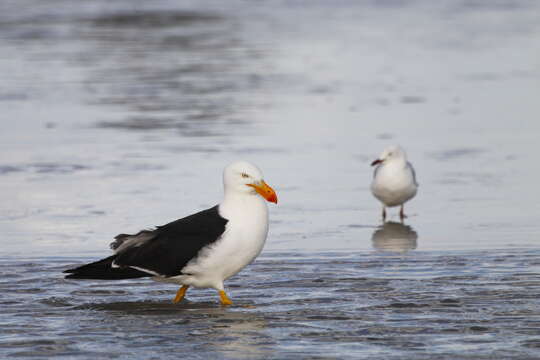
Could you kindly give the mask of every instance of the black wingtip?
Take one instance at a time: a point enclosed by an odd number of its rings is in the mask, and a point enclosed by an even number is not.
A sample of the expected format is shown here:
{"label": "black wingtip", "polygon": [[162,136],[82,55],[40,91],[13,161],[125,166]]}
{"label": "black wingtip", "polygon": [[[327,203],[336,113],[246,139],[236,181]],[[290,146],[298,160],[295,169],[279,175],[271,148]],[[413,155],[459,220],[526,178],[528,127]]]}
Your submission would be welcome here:
{"label": "black wingtip", "polygon": [[112,255],[110,257],[74,268],[64,270],[63,273],[68,274],[63,278],[68,279],[84,279],[107,280],[116,280],[147,277],[152,275],[129,267],[121,268],[112,267],[112,263],[117,256],[118,255]]}
{"label": "black wingtip", "polygon": [[74,273],[64,276],[64,279],[97,279],[97,278],[90,276],[85,276],[80,274]]}

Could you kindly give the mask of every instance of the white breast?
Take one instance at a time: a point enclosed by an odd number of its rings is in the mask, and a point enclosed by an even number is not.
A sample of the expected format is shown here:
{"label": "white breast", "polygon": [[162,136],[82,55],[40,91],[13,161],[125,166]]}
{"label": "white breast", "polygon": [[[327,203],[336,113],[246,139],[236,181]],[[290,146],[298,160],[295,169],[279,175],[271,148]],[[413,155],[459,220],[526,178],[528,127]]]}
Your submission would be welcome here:
{"label": "white breast", "polygon": [[198,287],[212,287],[219,290],[223,289],[223,281],[239,272],[243,268],[253,261],[262,251],[268,233],[268,212],[267,205],[260,196],[240,196],[224,201],[218,209],[221,216],[228,220],[225,232],[219,240],[201,251],[197,257],[184,268],[182,272],[192,274],[188,277],[184,277],[182,283]]}
{"label": "white breast", "polygon": [[414,197],[417,191],[417,188],[412,171],[405,163],[397,162],[382,165],[377,171],[372,183],[371,188],[373,195],[387,206],[397,206],[402,204]]}

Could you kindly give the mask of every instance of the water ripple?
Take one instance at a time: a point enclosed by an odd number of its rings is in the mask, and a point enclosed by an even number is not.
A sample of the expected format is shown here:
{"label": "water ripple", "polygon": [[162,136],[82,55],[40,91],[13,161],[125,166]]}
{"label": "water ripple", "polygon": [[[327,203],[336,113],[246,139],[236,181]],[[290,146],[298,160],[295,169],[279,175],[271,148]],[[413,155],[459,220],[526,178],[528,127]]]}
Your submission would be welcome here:
{"label": "water ripple", "polygon": [[[504,358],[532,359],[528,349],[537,349],[540,324],[540,269],[534,263],[539,252],[515,250],[504,254],[504,267],[500,266],[503,254],[492,252],[442,254],[434,253],[417,253],[415,257],[401,258],[331,253],[300,255],[292,253],[267,254],[227,284],[235,305],[228,308],[219,307],[215,290],[192,290],[182,304],[173,304],[171,300],[176,289],[170,286],[145,280],[127,280],[118,282],[70,281],[62,278],[61,270],[86,259],[2,260],[0,267],[20,276],[1,281],[0,287],[3,317],[0,326],[0,355],[5,356],[67,356],[85,358],[87,349],[94,349],[96,357],[110,351],[115,357],[121,347],[129,355],[135,347],[141,356],[150,355],[152,348],[164,355],[171,351],[189,351],[194,346],[199,347],[201,356],[219,352],[230,358],[243,358],[246,352],[254,356],[288,357],[288,346],[301,346],[304,357],[318,356],[313,346],[328,347],[329,351],[339,351],[346,358],[385,358],[383,354],[395,349],[420,359],[428,348],[432,354],[451,354],[463,347],[474,349],[479,354],[499,354]],[[471,276],[459,273],[477,268],[480,255],[484,271]],[[412,271],[399,274],[389,265],[398,263]],[[116,336],[123,333],[114,344],[105,340]],[[515,348],[512,356],[503,351],[507,348]],[[458,275],[439,275],[455,271],[457,265]],[[180,343],[173,338],[179,336],[186,338]],[[342,351],[351,347],[349,356]],[[356,356],[361,349],[366,355]]]}

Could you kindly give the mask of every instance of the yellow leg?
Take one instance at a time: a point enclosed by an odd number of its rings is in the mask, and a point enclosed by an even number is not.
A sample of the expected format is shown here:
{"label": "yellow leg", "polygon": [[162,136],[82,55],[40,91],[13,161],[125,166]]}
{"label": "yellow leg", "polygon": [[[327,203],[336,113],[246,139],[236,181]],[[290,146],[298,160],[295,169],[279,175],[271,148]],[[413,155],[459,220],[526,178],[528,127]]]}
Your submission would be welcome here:
{"label": "yellow leg", "polygon": [[223,305],[232,305],[233,303],[230,299],[225,292],[226,291],[221,290],[220,292],[219,290],[219,294],[222,306]]}
{"label": "yellow leg", "polygon": [[178,303],[183,300],[187,291],[189,286],[185,285],[183,285],[177,292],[175,297],[173,301],[174,304]]}

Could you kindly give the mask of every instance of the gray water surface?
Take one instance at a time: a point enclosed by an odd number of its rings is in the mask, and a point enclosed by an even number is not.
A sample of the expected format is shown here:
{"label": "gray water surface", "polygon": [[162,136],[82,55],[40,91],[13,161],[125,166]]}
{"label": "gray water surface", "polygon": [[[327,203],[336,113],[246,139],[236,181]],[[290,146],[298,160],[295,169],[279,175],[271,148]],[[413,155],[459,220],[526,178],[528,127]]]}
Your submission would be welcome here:
{"label": "gray water surface", "polygon": [[[538,148],[540,129],[540,4],[535,1],[257,1],[151,1],[7,0],[0,2],[0,246],[1,260],[0,357],[28,358],[222,358],[319,358],[420,359],[539,358],[539,262],[540,206]],[[266,181],[276,189],[280,203],[270,206],[270,233],[262,256],[226,284],[235,306],[221,308],[212,290],[191,290],[185,303],[171,304],[176,288],[146,280],[115,282],[81,282],[64,280],[61,273],[66,268],[109,255],[110,240],[118,233],[132,233],[182,217],[220,202],[222,194],[221,173],[225,165],[238,158],[253,161],[264,171]],[[389,144],[401,143],[416,169],[420,186],[418,195],[405,207],[409,217],[402,225],[392,209],[389,224],[381,225],[380,206],[368,191],[373,171],[368,165]]]}
{"label": "gray water surface", "polygon": [[88,258],[53,258],[5,260],[0,264],[2,279],[0,283],[2,309],[4,314],[0,329],[1,351],[4,356],[23,357],[43,357],[64,356],[76,358],[176,358],[181,355],[191,358],[262,359],[304,358],[339,359],[434,359],[483,359],[496,358],[535,359],[540,349],[540,251],[507,251],[496,254],[486,251],[437,253],[431,252],[415,252],[407,254],[358,252],[350,253],[331,252],[310,254],[278,253],[267,254],[228,283],[228,291],[234,302],[233,307],[219,307],[217,292],[208,290],[190,290],[185,301],[177,305],[172,302],[176,288],[144,280],[125,280],[118,283],[99,281],[72,281],[59,278],[57,273],[76,262],[88,261]]}

